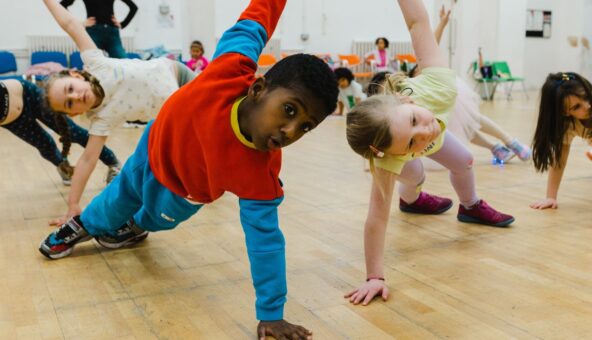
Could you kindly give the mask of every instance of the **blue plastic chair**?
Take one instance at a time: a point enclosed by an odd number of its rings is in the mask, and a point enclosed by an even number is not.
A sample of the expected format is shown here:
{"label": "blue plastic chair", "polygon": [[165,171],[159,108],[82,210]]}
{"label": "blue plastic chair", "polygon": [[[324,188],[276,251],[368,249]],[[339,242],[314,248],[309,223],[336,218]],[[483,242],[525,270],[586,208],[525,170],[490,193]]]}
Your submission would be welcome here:
{"label": "blue plastic chair", "polygon": [[127,54],[127,58],[130,59],[142,59],[140,55],[137,53],[132,52],[128,52]]}
{"label": "blue plastic chair", "polygon": [[69,59],[70,64],[70,68],[74,68],[78,70],[83,70],[84,63],[83,62],[80,55],[80,52],[76,51],[70,54]]}
{"label": "blue plastic chair", "polygon": [[0,74],[3,74],[17,71],[17,67],[15,55],[10,52],[6,51],[0,51]]}
{"label": "blue plastic chair", "polygon": [[47,62],[54,62],[58,63],[67,68],[68,67],[67,58],[65,54],[61,52],[55,51],[39,51],[37,52],[33,52],[31,56],[31,65]]}

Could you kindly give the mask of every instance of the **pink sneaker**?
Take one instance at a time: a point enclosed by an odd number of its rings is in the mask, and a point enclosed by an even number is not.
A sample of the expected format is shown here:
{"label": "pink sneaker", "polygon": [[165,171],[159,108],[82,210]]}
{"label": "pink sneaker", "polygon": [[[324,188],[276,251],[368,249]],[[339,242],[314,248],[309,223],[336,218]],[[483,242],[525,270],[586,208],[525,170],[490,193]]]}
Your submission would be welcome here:
{"label": "pink sneaker", "polygon": [[459,209],[457,219],[462,222],[488,225],[498,227],[506,227],[514,221],[514,217],[497,211],[488,205],[484,200],[481,200],[469,209],[465,208],[462,204],[459,205]]}
{"label": "pink sneaker", "polygon": [[424,214],[440,214],[446,211],[451,208],[452,204],[452,200],[421,192],[419,196],[415,202],[411,204],[407,203],[401,199],[399,207],[401,211],[409,213]]}

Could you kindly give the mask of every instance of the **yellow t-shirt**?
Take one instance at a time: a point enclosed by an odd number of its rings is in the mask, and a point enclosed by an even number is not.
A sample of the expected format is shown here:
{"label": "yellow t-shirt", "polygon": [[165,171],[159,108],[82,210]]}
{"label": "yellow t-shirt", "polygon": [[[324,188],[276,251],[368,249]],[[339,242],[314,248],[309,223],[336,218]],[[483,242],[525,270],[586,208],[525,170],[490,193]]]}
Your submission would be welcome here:
{"label": "yellow t-shirt", "polygon": [[429,110],[434,114],[439,123],[442,130],[441,134],[421,152],[417,153],[410,153],[400,156],[394,156],[386,155],[382,158],[376,160],[375,165],[380,168],[397,174],[401,173],[402,169],[406,162],[419,157],[429,155],[438,151],[442,146],[444,141],[445,129],[448,121],[449,113],[454,107],[457,93],[456,88],[456,75],[454,71],[448,68],[436,67],[431,67],[422,70],[421,74],[414,78],[408,78],[403,84],[402,89],[409,88],[413,91],[410,96],[416,104]]}

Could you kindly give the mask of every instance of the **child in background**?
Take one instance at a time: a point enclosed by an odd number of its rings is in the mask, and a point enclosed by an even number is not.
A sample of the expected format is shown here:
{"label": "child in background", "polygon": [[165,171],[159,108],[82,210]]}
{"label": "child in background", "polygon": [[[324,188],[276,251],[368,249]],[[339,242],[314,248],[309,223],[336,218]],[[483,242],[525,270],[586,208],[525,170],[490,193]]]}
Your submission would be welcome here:
{"label": "child in background", "polygon": [[[571,143],[576,136],[583,139],[592,146],[592,120],[591,116],[592,86],[588,80],[575,72],[549,74],[541,90],[541,99],[538,119],[533,142],[533,159],[536,170],[540,172],[549,171],[547,183],[547,191],[545,199],[532,203],[530,207],[536,209],[558,208],[558,191],[569,154]],[[586,154],[592,161],[590,149]]]}
{"label": "child in background", "polygon": [[257,334],[261,340],[267,335],[282,339],[310,339],[312,333],[301,326],[293,325],[282,319],[287,292],[284,236],[279,228],[277,208],[283,199],[282,185],[279,179],[281,164],[281,148],[291,144],[313,129],[335,110],[338,90],[334,74],[324,62],[315,56],[298,54],[281,59],[264,76],[256,78],[257,61],[266,43],[272,35],[285,5],[285,0],[252,0],[235,25],[223,34],[219,42],[213,61],[199,77],[174,93],[164,105],[154,122],[147,126],[134,154],[128,159],[119,176],[98,195],[81,214],[70,219],[41,243],[39,251],[52,260],[69,255],[76,244],[95,237],[100,244],[111,249],[138,243],[147,237],[148,232],[172,229],[196,213],[205,205],[214,201],[227,191],[239,196],[240,216],[245,235],[252,276],[256,292],[256,311],[259,322]]}
{"label": "child in background", "polygon": [[[85,71],[66,70],[48,77],[45,86],[49,107],[54,111],[73,116],[86,113],[90,120],[89,139],[82,155],[77,162],[72,179],[72,184],[68,199],[68,210],[66,218],[80,214],[81,210],[79,203],[85,187],[108,137],[113,129],[122,125],[124,121],[147,121],[155,116],[164,102],[176,89],[193,79],[196,75],[183,64],[166,58],[149,60],[115,59],[106,57],[97,47],[81,23],[55,0],[43,0],[57,22],[74,41],[80,51]],[[120,170],[120,164],[108,168],[107,182],[111,181]],[[64,219],[60,218],[49,223],[63,224]]]}
{"label": "child in background", "polygon": [[355,81],[353,73],[347,68],[340,67],[334,70],[335,76],[337,80],[339,88],[338,107],[336,115],[341,115],[345,112],[347,112],[360,102],[366,98],[366,94],[363,92],[362,85]]}
{"label": "child in background", "polygon": [[185,63],[191,70],[198,73],[202,71],[206,68],[209,63],[207,59],[204,56],[204,48],[201,42],[196,40],[191,43],[190,47],[191,59]]}
{"label": "child in background", "polygon": [[[69,118],[63,115],[52,112],[45,106],[45,96],[42,90],[34,84],[23,80],[2,80],[0,84],[0,125],[24,141],[36,148],[43,158],[55,165],[64,185],[70,185],[74,170],[70,165],[67,159],[72,141],[84,147],[87,143],[89,138],[88,131],[76,124]],[[108,148],[103,146],[99,158],[107,166],[117,166],[119,162],[114,153]],[[63,145],[61,153],[58,149],[54,140],[38,122],[41,122],[58,134]]]}
{"label": "child in background", "polygon": [[395,70],[392,65],[394,58],[391,54],[388,49],[389,45],[389,40],[385,37],[380,37],[375,40],[376,49],[371,51],[367,53],[364,57],[365,62],[369,65],[373,65],[373,70],[376,72],[394,72]]}
{"label": "child in background", "polygon": [[[448,113],[454,106],[456,95],[455,73],[446,67],[446,61],[439,48],[430,27],[428,15],[422,2],[414,0],[398,0],[411,35],[411,39],[422,74],[415,78],[408,78],[400,74],[391,75],[386,82],[387,95],[376,95],[358,104],[347,116],[347,140],[354,151],[370,161],[373,178],[369,210],[365,225],[364,239],[367,275],[365,282],[358,288],[345,295],[353,303],[368,303],[377,295],[388,298],[388,289],[384,283],[383,262],[384,241],[395,181],[399,181],[400,210],[411,213],[440,214],[452,207],[452,200],[428,194],[420,189],[426,177],[419,157],[427,156],[450,170],[450,180],[461,201],[457,217],[459,221],[500,227],[504,227],[515,221],[512,216],[498,212],[478,197],[475,190],[475,181],[472,167],[473,159],[469,151],[451,134],[445,131]],[[401,104],[394,93],[408,94],[415,104]]]}

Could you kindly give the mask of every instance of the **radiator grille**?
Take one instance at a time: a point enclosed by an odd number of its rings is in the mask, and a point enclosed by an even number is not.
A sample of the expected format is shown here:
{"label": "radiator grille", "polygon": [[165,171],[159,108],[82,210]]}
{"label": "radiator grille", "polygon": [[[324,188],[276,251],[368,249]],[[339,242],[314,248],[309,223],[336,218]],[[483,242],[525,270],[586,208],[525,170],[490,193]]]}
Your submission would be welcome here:
{"label": "radiator grille", "polygon": [[[67,55],[71,54],[73,52],[78,50],[71,38],[67,36],[50,36],[37,35],[33,36],[27,36],[27,38],[29,53],[40,51],[55,51],[62,52]],[[134,37],[127,37],[121,37],[123,45],[126,51],[131,52],[135,51],[134,41]]]}

